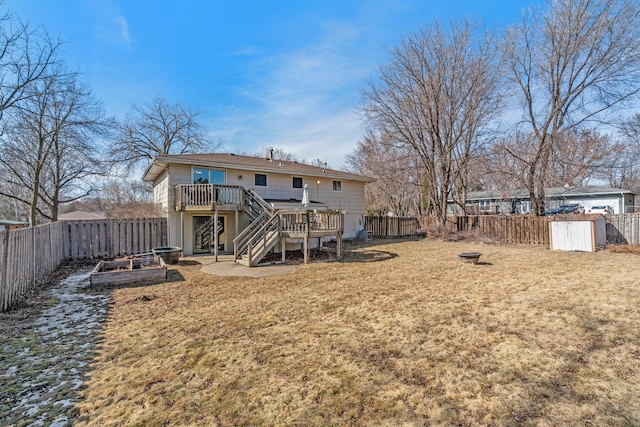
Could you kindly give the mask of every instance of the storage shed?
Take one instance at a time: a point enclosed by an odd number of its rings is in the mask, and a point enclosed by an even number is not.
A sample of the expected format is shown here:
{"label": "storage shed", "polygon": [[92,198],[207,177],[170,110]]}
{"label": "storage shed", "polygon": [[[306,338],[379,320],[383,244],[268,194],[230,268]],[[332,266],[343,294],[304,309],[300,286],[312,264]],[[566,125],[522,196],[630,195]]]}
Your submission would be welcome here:
{"label": "storage shed", "polygon": [[605,219],[602,215],[596,214],[567,214],[565,215],[557,215],[552,218],[549,223],[550,231],[550,244],[551,250],[582,251],[589,252],[593,252],[598,248],[603,248],[606,244],[606,224]]}

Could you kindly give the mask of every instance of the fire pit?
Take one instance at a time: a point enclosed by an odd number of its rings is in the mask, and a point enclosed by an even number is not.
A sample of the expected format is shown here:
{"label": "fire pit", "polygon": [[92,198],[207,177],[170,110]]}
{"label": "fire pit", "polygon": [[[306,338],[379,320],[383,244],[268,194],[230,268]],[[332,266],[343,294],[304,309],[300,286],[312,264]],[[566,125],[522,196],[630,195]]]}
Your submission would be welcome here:
{"label": "fire pit", "polygon": [[465,263],[470,263],[477,264],[479,260],[479,259],[482,254],[478,252],[468,252],[466,253],[461,253],[458,255],[461,261]]}
{"label": "fire pit", "polygon": [[91,274],[90,281],[90,286],[99,285],[140,284],[151,284],[167,281],[167,268],[163,259],[158,256],[147,256],[143,257],[109,261],[100,261]]}

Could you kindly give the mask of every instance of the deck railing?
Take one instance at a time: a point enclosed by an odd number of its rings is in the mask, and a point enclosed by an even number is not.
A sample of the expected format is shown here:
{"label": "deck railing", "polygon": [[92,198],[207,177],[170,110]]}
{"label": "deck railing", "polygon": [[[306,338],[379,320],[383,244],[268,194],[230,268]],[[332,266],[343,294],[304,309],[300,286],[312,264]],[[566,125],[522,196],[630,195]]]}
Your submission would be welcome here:
{"label": "deck railing", "polygon": [[241,205],[243,200],[243,194],[244,190],[242,186],[213,184],[184,184],[175,186],[176,196],[176,210],[182,210],[189,208],[213,209],[213,205]]}
{"label": "deck railing", "polygon": [[292,233],[303,233],[315,231],[335,231],[344,229],[343,218],[341,211],[334,211],[330,210],[326,211],[302,210],[280,210],[278,213],[281,219],[281,231]]}

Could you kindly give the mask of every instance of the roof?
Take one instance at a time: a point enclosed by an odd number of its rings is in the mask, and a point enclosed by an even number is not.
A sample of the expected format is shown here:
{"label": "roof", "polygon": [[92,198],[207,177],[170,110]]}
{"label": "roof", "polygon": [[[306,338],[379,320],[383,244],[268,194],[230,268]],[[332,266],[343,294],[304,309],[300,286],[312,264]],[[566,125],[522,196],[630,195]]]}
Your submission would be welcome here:
{"label": "roof", "polygon": [[239,155],[228,153],[213,153],[209,154],[189,154],[156,156],[144,172],[142,181],[153,182],[169,164],[186,164],[194,166],[226,168],[241,169],[247,169],[260,172],[271,172],[292,174],[317,177],[321,176],[345,180],[351,180],[369,182],[374,182],[373,178],[357,174],[291,161]]}
{"label": "roof", "polygon": [[103,211],[81,211],[78,210],[58,215],[58,220],[80,220],[101,219],[107,219],[108,217],[107,213]]}
{"label": "roof", "polygon": [[0,225],[28,225],[28,222],[21,221],[17,221],[4,219],[0,219]]}
{"label": "roof", "polygon": [[[554,187],[545,189],[545,197],[550,198],[577,197],[619,194],[630,194],[635,195],[636,193],[630,190],[610,187],[598,186],[586,186],[584,187]],[[520,189],[518,190],[502,191],[487,191],[469,192],[467,195],[467,201],[476,200],[488,200],[511,199],[529,199],[529,191]]]}
{"label": "roof", "polygon": [[604,220],[604,216],[600,214],[577,214],[573,213],[571,214],[561,214],[552,216],[549,220],[555,222],[564,222],[585,221],[592,221],[592,222]]}

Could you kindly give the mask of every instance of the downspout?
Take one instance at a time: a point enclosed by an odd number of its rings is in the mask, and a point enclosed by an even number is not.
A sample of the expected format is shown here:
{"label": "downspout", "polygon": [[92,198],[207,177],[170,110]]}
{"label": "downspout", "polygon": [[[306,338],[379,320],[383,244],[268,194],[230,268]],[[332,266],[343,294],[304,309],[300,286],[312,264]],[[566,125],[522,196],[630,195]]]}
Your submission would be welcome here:
{"label": "downspout", "polygon": [[[171,185],[170,168],[168,163],[165,168],[167,175],[167,187],[168,195],[167,218],[167,245],[171,245],[169,241],[171,234],[171,223],[170,219],[171,205],[171,195],[169,192],[172,186]],[[173,202],[174,206],[175,211],[175,187],[173,192],[174,200]]]}

